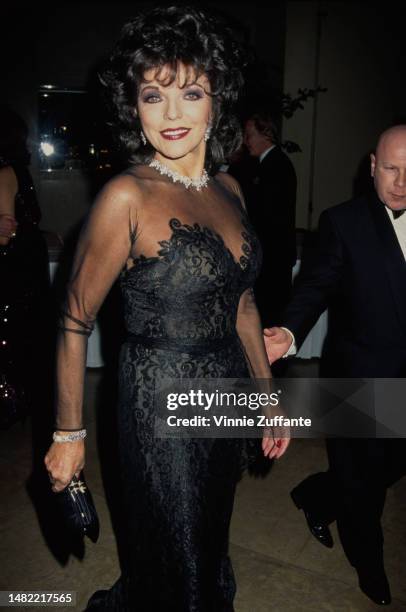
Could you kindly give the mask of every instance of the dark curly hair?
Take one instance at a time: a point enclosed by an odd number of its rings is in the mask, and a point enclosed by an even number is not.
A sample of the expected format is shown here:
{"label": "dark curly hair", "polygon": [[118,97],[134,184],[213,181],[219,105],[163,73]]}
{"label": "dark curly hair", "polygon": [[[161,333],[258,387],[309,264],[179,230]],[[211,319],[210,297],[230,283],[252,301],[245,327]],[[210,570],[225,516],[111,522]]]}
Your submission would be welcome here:
{"label": "dark curly hair", "polygon": [[148,163],[155,152],[150,144],[143,145],[140,140],[141,125],[135,109],[140,85],[147,70],[157,68],[156,79],[163,66],[170,66],[170,80],[165,81],[164,85],[170,85],[176,78],[178,63],[184,64],[195,80],[202,74],[206,75],[210,83],[212,102],[212,131],[207,145],[205,167],[210,174],[214,174],[222,163],[241,145],[241,126],[235,114],[235,106],[244,82],[242,71],[247,62],[247,53],[230,26],[219,16],[191,7],[170,6],[151,9],[140,14],[124,26],[119,40],[104,71],[100,73],[101,82],[107,89],[107,98],[113,117],[111,124],[115,130],[121,149],[130,163]]}

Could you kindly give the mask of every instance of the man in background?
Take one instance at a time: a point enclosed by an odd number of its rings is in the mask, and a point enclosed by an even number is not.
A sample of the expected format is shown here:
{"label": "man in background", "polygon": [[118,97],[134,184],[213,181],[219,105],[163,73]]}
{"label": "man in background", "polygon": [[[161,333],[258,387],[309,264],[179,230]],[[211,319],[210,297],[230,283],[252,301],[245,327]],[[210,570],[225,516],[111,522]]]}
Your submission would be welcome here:
{"label": "man in background", "polygon": [[257,304],[264,326],[275,325],[279,320],[289,301],[292,284],[292,268],[295,264],[296,258],[295,217],[297,180],[293,165],[289,158],[281,149],[275,123],[269,113],[261,111],[251,115],[245,124],[244,142],[251,156],[258,159],[257,169],[253,179],[253,186],[247,199],[247,206],[251,222],[259,237],[263,251],[263,265],[254,290]]}

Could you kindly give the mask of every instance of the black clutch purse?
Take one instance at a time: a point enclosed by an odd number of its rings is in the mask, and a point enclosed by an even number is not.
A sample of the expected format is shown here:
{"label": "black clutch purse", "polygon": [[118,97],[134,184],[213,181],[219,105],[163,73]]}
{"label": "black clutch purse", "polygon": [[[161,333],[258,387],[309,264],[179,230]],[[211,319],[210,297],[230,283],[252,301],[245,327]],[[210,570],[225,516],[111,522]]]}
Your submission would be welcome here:
{"label": "black clutch purse", "polygon": [[81,472],[78,479],[75,475],[69,485],[62,491],[56,495],[58,505],[67,527],[73,537],[82,538],[85,536],[89,537],[91,541],[95,543],[99,536],[99,520],[92,496],[86,484],[83,472]]}

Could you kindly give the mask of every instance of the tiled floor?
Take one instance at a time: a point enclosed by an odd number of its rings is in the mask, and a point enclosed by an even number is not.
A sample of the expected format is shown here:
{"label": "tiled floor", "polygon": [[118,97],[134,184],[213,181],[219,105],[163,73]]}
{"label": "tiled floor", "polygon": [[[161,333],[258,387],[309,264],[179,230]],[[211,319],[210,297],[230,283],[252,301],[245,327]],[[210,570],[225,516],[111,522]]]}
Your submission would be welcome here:
{"label": "tiled floor", "polygon": [[[231,552],[238,585],[236,612],[347,611],[362,612],[377,609],[358,589],[355,574],[346,561],[338,540],[336,529],[332,528],[336,544],[332,550],[324,548],[313,539],[306,528],[302,513],[295,508],[289,497],[289,490],[305,476],[324,467],[326,463],[323,442],[316,440],[293,440],[288,452],[265,478],[244,477],[238,488],[231,530]],[[77,611],[83,610],[88,597],[97,589],[109,587],[119,574],[118,554],[109,511],[106,503],[96,442],[95,408],[102,370],[88,370],[85,401],[89,414],[89,435],[87,447],[87,478],[95,499],[101,522],[101,535],[97,545],[87,542],[84,554],[63,556],[63,530],[54,533],[54,547],[47,544],[42,531],[39,526],[36,512],[25,487],[31,464],[31,434],[29,424],[18,424],[0,436],[0,590],[77,590]],[[384,515],[386,565],[394,600],[389,610],[406,612],[406,478],[389,490]]]}

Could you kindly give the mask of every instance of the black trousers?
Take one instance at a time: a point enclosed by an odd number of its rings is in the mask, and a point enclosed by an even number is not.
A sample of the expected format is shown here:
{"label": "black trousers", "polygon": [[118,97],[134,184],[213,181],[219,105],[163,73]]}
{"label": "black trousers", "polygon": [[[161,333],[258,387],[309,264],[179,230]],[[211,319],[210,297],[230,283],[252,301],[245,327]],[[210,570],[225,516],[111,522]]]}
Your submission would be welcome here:
{"label": "black trousers", "polygon": [[304,508],[308,509],[322,522],[329,523],[336,520],[342,546],[349,561],[355,567],[378,567],[383,565],[383,536],[381,524],[381,518],[384,506],[387,488],[406,474],[406,439],[391,439],[327,439],[326,444],[329,462],[329,471],[310,475],[296,487],[296,492],[300,495]]}

